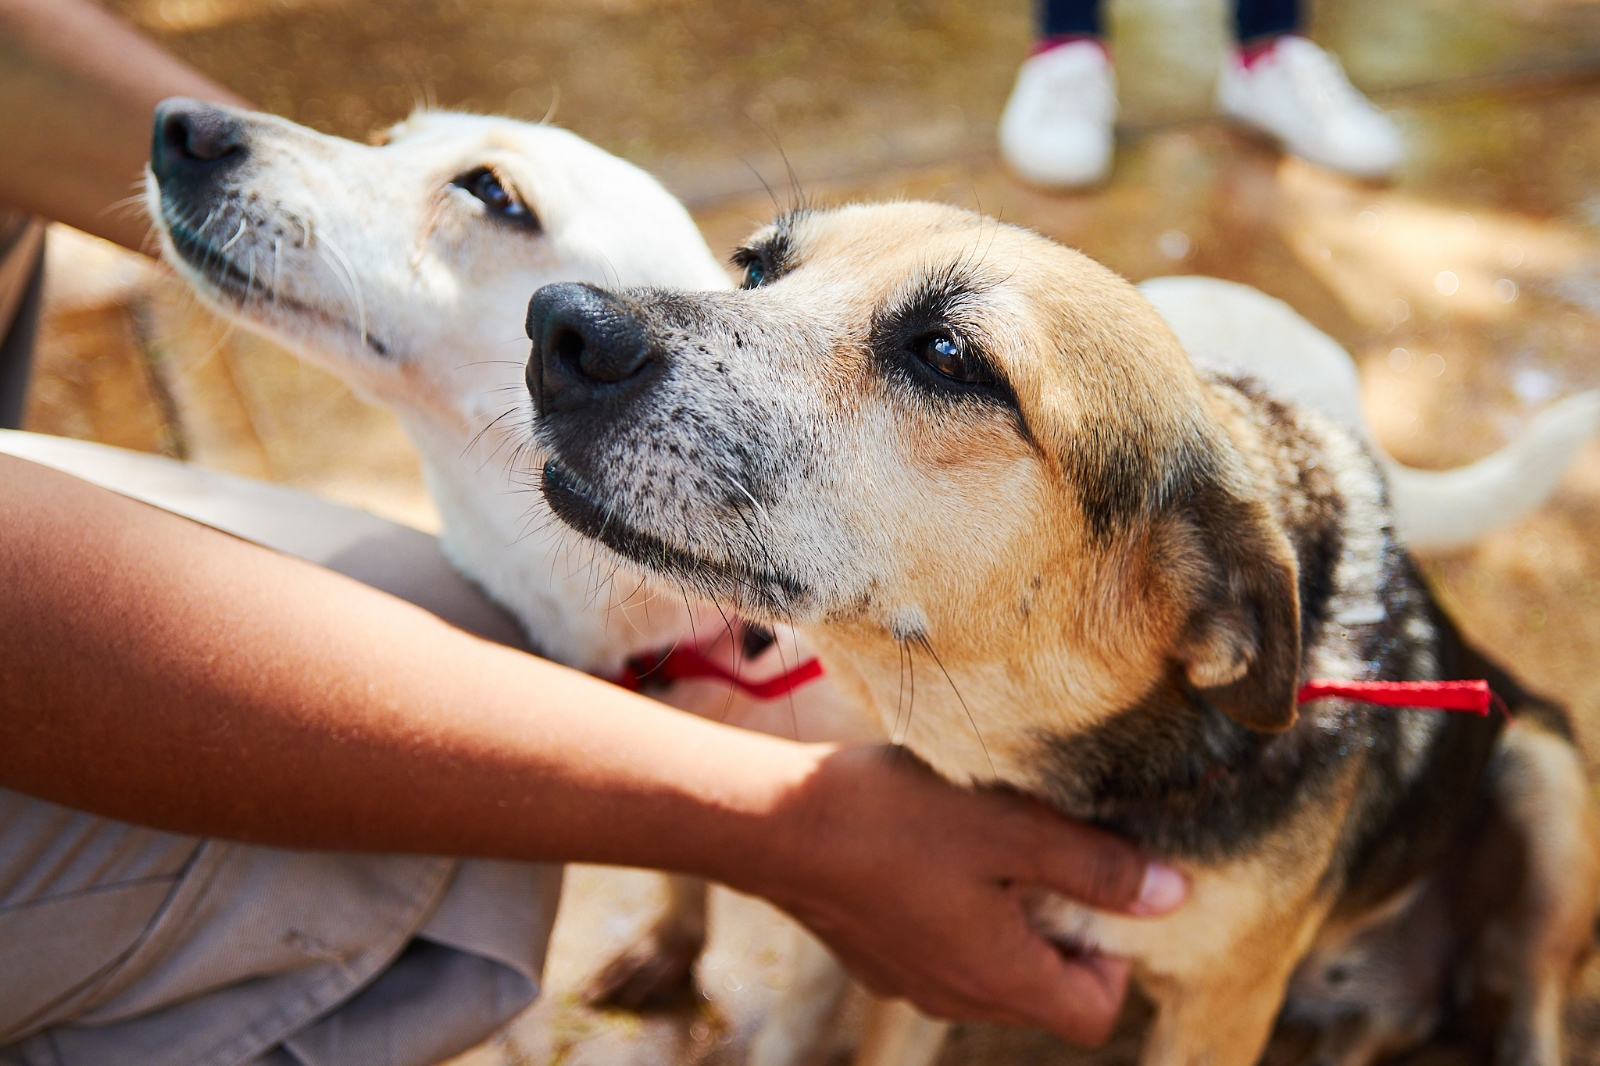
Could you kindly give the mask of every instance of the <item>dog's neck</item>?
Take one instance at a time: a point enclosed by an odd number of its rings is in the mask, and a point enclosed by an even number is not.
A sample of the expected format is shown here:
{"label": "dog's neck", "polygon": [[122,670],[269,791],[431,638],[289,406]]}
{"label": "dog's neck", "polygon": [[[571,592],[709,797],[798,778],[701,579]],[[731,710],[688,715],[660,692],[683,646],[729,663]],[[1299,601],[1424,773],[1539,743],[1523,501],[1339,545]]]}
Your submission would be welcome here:
{"label": "dog's neck", "polygon": [[442,521],[441,545],[449,560],[520,621],[536,648],[548,658],[603,676],[615,676],[629,657],[673,644],[690,630],[690,615],[682,601],[654,594],[635,579],[597,566],[592,549],[551,515],[538,489],[538,457],[526,454],[526,428],[520,421],[501,429],[485,416],[385,399],[420,453],[425,481]]}
{"label": "dog's neck", "polygon": [[[941,774],[960,783],[1003,782],[1047,799],[1067,813],[1127,831],[1161,851],[1206,854],[1267,820],[1266,796],[1288,802],[1298,787],[1370,737],[1401,763],[1426,740],[1373,733],[1370,715],[1338,702],[1309,706],[1288,734],[1255,734],[1206,704],[1169,662],[1106,662],[1118,634],[1100,633],[1104,643],[1089,649],[1046,637],[1062,631],[1060,618],[1017,618],[1009,601],[984,625],[965,624],[962,631],[990,634],[988,646],[938,656],[942,640],[936,618],[923,641],[898,642],[879,625],[822,626],[813,637],[829,667],[875,709],[887,730]],[[1426,601],[1390,531],[1380,474],[1355,436],[1317,416],[1287,408],[1231,383],[1211,382],[1213,395],[1249,423],[1229,432],[1251,449],[1245,459],[1274,494],[1270,505],[1287,532],[1299,565],[1303,633],[1302,676],[1423,679],[1437,676],[1419,614]],[[1200,837],[1187,832],[1192,826],[1229,811],[1238,817]],[[1087,588],[1078,600],[1096,599]]]}

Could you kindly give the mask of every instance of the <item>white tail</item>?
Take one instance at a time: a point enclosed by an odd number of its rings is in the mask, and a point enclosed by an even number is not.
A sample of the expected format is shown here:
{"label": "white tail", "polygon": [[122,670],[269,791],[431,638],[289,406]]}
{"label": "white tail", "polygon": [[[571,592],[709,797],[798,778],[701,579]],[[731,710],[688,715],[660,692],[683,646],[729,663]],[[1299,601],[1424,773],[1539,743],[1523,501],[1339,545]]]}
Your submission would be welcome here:
{"label": "white tail", "polygon": [[1384,456],[1391,489],[1391,503],[1397,523],[1410,547],[1444,549],[1463,546],[1527,514],[1550,497],[1575,454],[1600,428],[1600,389],[1571,396],[1542,411],[1520,437],[1486,458],[1464,467],[1437,472],[1406,467]]}
{"label": "white tail", "polygon": [[1600,390],[1574,395],[1541,412],[1522,436],[1487,458],[1454,470],[1428,471],[1403,466],[1387,456],[1372,438],[1361,411],[1359,383],[1352,358],[1341,346],[1280,301],[1247,286],[1205,277],[1170,277],[1149,280],[1138,286],[1169,324],[1196,365],[1222,373],[1254,378],[1275,394],[1349,424],[1369,442],[1383,462],[1390,484],[1392,507],[1400,535],[1413,548],[1441,550],[1463,546],[1527,514],[1549,498],[1580,446],[1600,429]]}

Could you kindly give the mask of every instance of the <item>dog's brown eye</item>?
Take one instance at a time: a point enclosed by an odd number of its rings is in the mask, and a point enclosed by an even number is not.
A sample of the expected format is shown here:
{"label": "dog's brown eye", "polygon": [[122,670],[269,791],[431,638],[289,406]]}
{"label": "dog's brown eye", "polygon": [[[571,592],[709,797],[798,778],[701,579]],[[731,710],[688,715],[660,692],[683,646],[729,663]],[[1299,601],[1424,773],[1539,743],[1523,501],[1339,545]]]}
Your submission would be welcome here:
{"label": "dog's brown eye", "polygon": [[533,214],[501,180],[498,175],[488,168],[478,168],[455,179],[451,184],[466,191],[483,203],[488,212],[492,215],[520,225],[537,225],[537,220]]}
{"label": "dog's brown eye", "polygon": [[943,376],[958,381],[970,383],[980,383],[992,381],[992,376],[982,362],[971,356],[956,339],[944,333],[934,333],[913,341],[913,352],[923,361]]}

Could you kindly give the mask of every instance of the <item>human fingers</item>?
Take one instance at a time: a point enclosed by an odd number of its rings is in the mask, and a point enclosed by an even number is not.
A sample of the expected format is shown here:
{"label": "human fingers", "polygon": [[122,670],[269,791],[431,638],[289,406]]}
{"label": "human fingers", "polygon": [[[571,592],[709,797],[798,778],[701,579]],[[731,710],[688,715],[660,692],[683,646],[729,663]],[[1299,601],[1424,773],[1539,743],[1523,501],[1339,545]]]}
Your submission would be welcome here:
{"label": "human fingers", "polygon": [[1093,953],[1069,954],[1045,937],[1028,918],[1024,898],[1030,893],[1013,888],[996,894],[993,907],[980,910],[982,898],[975,899],[970,914],[973,927],[982,931],[983,944],[966,944],[964,967],[967,978],[960,986],[980,1014],[1009,1024],[1048,1030],[1075,1043],[1090,1045],[1101,1042],[1111,1032],[1125,995],[1128,963]]}
{"label": "human fingers", "polygon": [[1102,955],[1064,956],[1053,947],[1043,942],[1019,970],[1029,969],[1034,975],[1023,991],[1008,1005],[1015,1018],[1010,1024],[1046,1030],[1072,1043],[1092,1047],[1103,1043],[1114,1029],[1126,992],[1130,965],[1124,960]]}
{"label": "human fingers", "polygon": [[[1174,868],[1151,860],[1139,847],[1117,835],[1064,817],[1037,799],[1004,789],[963,789],[952,786],[910,759],[880,759],[874,770],[884,772],[874,797],[879,803],[857,803],[851,807],[852,824],[862,839],[874,838],[880,850],[920,840],[904,858],[909,863],[920,859],[987,874],[998,880],[1034,884],[1095,908],[1145,916],[1162,915],[1178,907],[1188,895],[1187,880]],[[843,767],[860,754],[841,752],[837,762]],[[882,814],[882,824],[874,825],[870,813]]]}
{"label": "human fingers", "polygon": [[856,943],[840,944],[839,957],[863,984],[879,996],[907,999],[926,1015],[953,1020],[976,1020],[1045,1030],[1079,1045],[1092,1046],[1103,1042],[1115,1026],[1126,991],[1129,969],[1126,961],[1100,955],[1066,956],[1019,920],[989,944],[989,950],[980,955],[967,955],[958,974],[928,958],[907,968],[904,959],[872,953],[861,954]]}
{"label": "human fingers", "polygon": [[827,941],[844,964],[868,987],[881,996],[908,999],[926,1014],[951,1019],[988,1021],[1047,1030],[1078,1043],[1101,1041],[1114,1023],[1125,991],[1127,964],[1095,955],[1066,956],[1030,922],[1025,900],[1035,892],[979,877],[970,881],[961,876],[930,885],[918,884],[899,894],[897,907],[876,912],[867,922],[845,910],[805,911],[797,915]]}
{"label": "human fingers", "polygon": [[1027,856],[1028,866],[1021,876],[1028,881],[1095,908],[1146,917],[1168,913],[1182,904],[1188,895],[1188,881],[1178,870],[1149,858],[1143,851],[1121,837],[1060,816],[1041,803],[1027,801],[1030,839],[1020,853]]}
{"label": "human fingers", "polygon": [[805,789],[795,794],[791,861],[768,869],[783,874],[758,889],[818,933],[857,976],[881,995],[904,997],[935,1016],[984,1019],[1041,1028],[1083,1043],[1102,1038],[1114,1022],[1126,984],[1127,965],[1100,958],[1065,958],[1030,924],[1027,902],[1043,895],[1074,897],[1101,907],[1159,912],[1173,904],[1170,876],[1147,873],[1149,865],[1138,849],[1106,833],[1076,824],[1011,791],[957,789],[899,753],[879,749],[840,749],[824,758]]}

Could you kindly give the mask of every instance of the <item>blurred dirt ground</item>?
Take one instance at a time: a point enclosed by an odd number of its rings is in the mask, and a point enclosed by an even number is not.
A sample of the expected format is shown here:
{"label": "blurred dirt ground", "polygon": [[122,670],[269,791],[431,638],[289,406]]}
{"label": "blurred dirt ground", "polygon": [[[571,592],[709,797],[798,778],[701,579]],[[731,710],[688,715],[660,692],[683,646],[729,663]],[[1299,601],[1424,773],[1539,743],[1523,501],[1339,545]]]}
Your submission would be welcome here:
{"label": "blurred dirt ground", "polygon": [[[827,0],[236,0],[116,0],[110,5],[264,107],[333,133],[361,138],[424,102],[554,120],[656,171],[691,204],[714,250],[725,251],[797,194],[785,177],[791,165],[810,202],[914,196],[970,206],[1076,245],[1132,278],[1198,272],[1249,283],[1285,300],[1348,347],[1361,367],[1368,413],[1384,446],[1415,466],[1452,466],[1492,452],[1552,400],[1600,384],[1600,3],[1585,0],[1328,0],[1315,9],[1313,29],[1405,127],[1411,154],[1396,182],[1373,187],[1315,169],[1206,118],[1209,81],[1224,46],[1224,10],[1216,0],[1129,0],[1112,8],[1126,129],[1113,181],[1087,194],[1052,195],[1017,184],[993,158],[992,130],[1030,31],[1025,1],[908,0],[862,5]],[[50,234],[46,319],[27,427],[166,454],[290,484],[430,529],[437,525],[413,454],[394,421],[325,374],[207,315],[160,267],[59,227]],[[573,868],[552,951],[546,996],[509,1030],[455,1065],[737,1063],[758,1020],[788,980],[793,931],[766,905],[724,892],[715,897],[713,944],[700,970],[707,1001],[694,1011],[648,1017],[588,1012],[576,996],[585,979],[644,926],[657,903],[658,880],[642,872]],[[1547,507],[1472,549],[1425,559],[1428,572],[1474,638],[1577,711],[1591,758],[1600,752],[1600,441],[1590,445]],[[943,1065],[1132,1061],[1137,1047],[1137,1007],[1116,1041],[1094,1056],[1075,1053],[1046,1037],[986,1026],[958,1027]],[[1570,1018],[1576,1062],[1600,1062],[1600,967],[1592,967]],[[1430,1063],[1483,1061],[1483,1048],[1437,1046],[1417,1057]],[[829,1058],[845,1057],[861,1006],[852,1001]]]}

